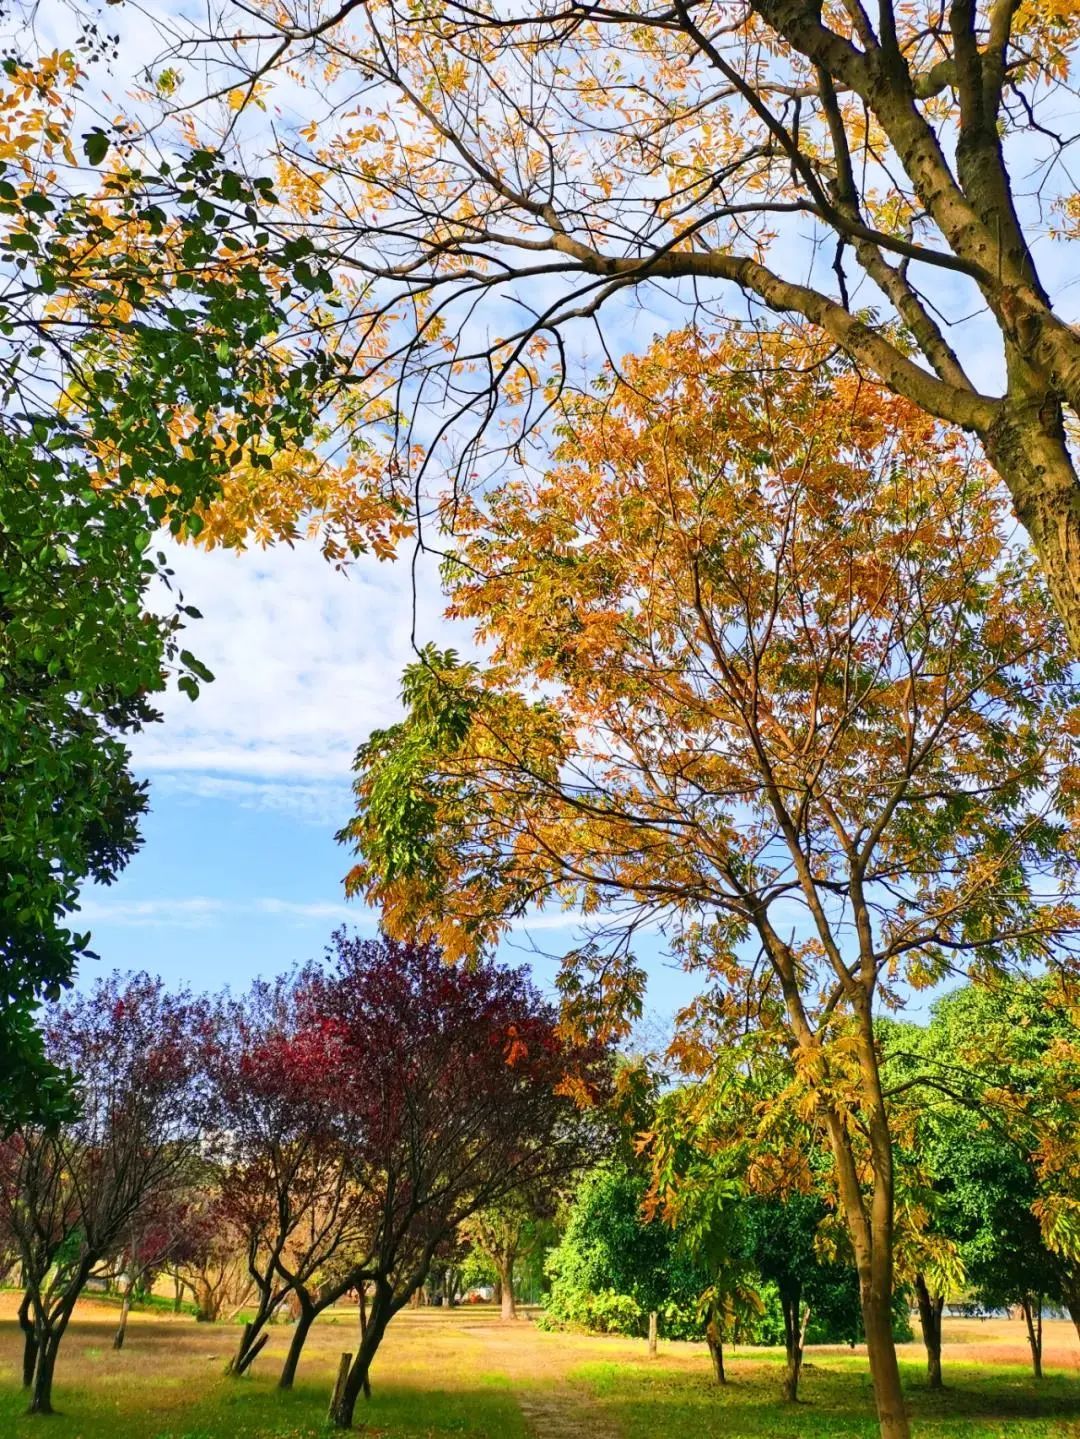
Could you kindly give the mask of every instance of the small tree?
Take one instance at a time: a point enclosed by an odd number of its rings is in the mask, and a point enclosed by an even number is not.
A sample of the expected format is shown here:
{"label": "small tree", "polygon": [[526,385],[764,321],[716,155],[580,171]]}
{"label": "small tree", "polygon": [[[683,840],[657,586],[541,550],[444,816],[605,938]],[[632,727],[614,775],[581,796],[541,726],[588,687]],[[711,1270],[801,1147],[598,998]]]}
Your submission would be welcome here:
{"label": "small tree", "polygon": [[219,1195],[214,1194],[212,1173],[204,1167],[199,1174],[200,1192],[189,1196],[178,1218],[179,1237],[164,1268],[172,1276],[178,1297],[187,1290],[196,1308],[196,1320],[214,1323],[226,1308],[238,1311],[248,1303],[256,1291],[246,1265],[243,1239],[234,1226]]}
{"label": "small tree", "polygon": [[241,1239],[248,1273],[257,1297],[255,1316],[245,1327],[228,1372],[241,1376],[266,1342],[265,1328],[290,1295],[296,1296],[301,1311],[280,1384],[290,1388],[303,1343],[317,1312],[311,1292],[316,1277],[354,1241],[360,1196],[350,1179],[340,1133],[335,1125],[341,1076],[333,1037],[298,1012],[299,996],[311,976],[296,975],[269,983],[259,981],[243,999],[222,1004],[210,1066],[222,1124],[214,1146],[217,1160],[216,1190],[223,1211]]}
{"label": "small tree", "polygon": [[96,984],[91,992],[50,1010],[45,1029],[49,1059],[77,1076],[78,1117],[52,1131],[24,1124],[5,1142],[0,1173],[0,1211],[19,1248],[26,1289],[27,1318],[25,1375],[31,1382],[30,1412],[51,1413],[53,1376],[60,1342],[91,1270],[121,1249],[131,1226],[147,1209],[164,1207],[188,1185],[208,1113],[202,1050],[207,1020],[206,1008],[185,995],[168,995],[161,982],[143,974],[124,981],[116,976]]}
{"label": "small tree", "polygon": [[535,1195],[517,1193],[498,1204],[478,1212],[469,1218],[462,1227],[462,1237],[470,1241],[489,1259],[495,1273],[502,1320],[511,1322],[517,1318],[515,1282],[515,1267],[519,1260],[534,1252],[544,1241],[547,1233],[541,1219],[553,1211],[550,1194],[543,1199]]}
{"label": "small tree", "polygon": [[333,963],[326,971],[309,973],[297,998],[298,1014],[334,1045],[334,1081],[351,1180],[362,1196],[367,1237],[356,1271],[370,1281],[371,1305],[363,1338],[333,1412],[334,1424],[347,1428],[388,1324],[423,1283],[437,1252],[472,1214],[536,1187],[558,1185],[582,1163],[593,1125],[579,1106],[603,1081],[606,1069],[599,1054],[572,1050],[558,1037],[553,1014],[523,974],[483,962],[471,967],[449,967],[434,946],[354,939],[340,931],[334,936]]}
{"label": "small tree", "polygon": [[121,1282],[121,1315],[112,1345],[115,1350],[123,1349],[133,1296],[149,1287],[158,1273],[163,1272],[170,1259],[185,1249],[190,1241],[185,1225],[191,1208],[188,1195],[167,1190],[152,1193],[126,1225],[118,1251],[112,1256],[111,1271]]}
{"label": "small tree", "polygon": [[821,1273],[821,1261],[815,1249],[818,1227],[826,1211],[819,1195],[793,1194],[784,1199],[749,1201],[744,1216],[749,1249],[755,1266],[762,1279],[775,1285],[782,1310],[786,1366],[782,1390],[784,1401],[792,1403],[797,1401],[807,1332],[817,1295],[815,1282]]}

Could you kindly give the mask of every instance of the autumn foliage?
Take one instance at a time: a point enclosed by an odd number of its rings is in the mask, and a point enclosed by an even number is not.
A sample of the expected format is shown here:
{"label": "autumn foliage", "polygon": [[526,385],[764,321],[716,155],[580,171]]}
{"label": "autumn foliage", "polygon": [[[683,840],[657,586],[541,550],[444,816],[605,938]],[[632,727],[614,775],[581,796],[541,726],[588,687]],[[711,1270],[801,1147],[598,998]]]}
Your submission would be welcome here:
{"label": "autumn foliage", "polygon": [[1062,657],[1061,625],[989,479],[967,442],[788,332],[708,340],[691,333],[670,337],[599,390],[566,403],[555,466],[541,475],[526,471],[454,515],[459,542],[446,568],[452,614],[472,620],[492,659],[483,669],[431,651],[406,674],[406,720],[372,736],[357,757],[358,814],[345,833],[361,853],[350,884],[381,905],[394,930],[432,935],[457,955],[482,950],[534,903],[566,904],[598,919],[599,941],[564,981],[575,997],[634,1004],[641,978],[627,956],[642,923],[662,923],[702,983],[701,999],[683,1015],[675,1050],[684,1064],[702,1069],[752,1022],[761,1044],[792,1050],[796,1077],[784,1100],[825,1124],[858,1268],[883,1430],[905,1432],[889,1332],[896,1183],[873,1024],[876,1008],[960,972],[981,978],[1052,955],[1071,964],[1078,918],[1073,817],[1078,694]]}

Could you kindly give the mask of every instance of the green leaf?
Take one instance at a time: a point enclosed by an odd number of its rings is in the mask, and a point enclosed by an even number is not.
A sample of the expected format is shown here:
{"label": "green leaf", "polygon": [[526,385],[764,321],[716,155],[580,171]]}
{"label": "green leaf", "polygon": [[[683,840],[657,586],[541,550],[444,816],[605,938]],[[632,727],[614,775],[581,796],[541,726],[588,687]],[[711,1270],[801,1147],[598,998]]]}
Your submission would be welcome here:
{"label": "green leaf", "polygon": [[84,135],[83,150],[90,164],[96,166],[101,164],[110,149],[110,141],[107,133],[98,127]]}

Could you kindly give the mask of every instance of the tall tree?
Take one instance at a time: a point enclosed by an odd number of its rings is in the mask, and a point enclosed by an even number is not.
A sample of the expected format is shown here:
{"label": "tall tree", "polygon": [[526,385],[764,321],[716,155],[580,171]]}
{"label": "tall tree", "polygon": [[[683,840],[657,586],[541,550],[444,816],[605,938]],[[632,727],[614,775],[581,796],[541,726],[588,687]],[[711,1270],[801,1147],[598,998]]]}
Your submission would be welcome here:
{"label": "tall tree", "polygon": [[891,1439],[908,1433],[891,1332],[896,1184],[888,1102],[880,1067],[874,1012],[904,984],[929,985],[960,969],[984,978],[1051,952],[1067,966],[1077,926],[1073,780],[1079,699],[1060,648],[1060,627],[1033,564],[1014,546],[999,498],[967,446],[900,401],[777,333],[709,344],[689,334],[668,339],[601,392],[569,405],[558,466],[542,476],[525,471],[457,518],[466,535],[448,566],[452,614],[472,619],[493,656],[486,671],[431,652],[406,673],[406,719],[372,737],[357,755],[358,814],[345,833],[362,855],[349,883],[380,904],[393,930],[435,935],[455,954],[482,948],[532,904],[549,900],[601,913],[614,949],[585,951],[603,997],[617,998],[634,929],[650,917],[669,925],[710,1001],[689,1010],[689,1051],[706,1055],[753,1020],[795,1063],[787,1100],[816,1108],[828,1138],[857,1268],[881,1429]]}
{"label": "tall tree", "polygon": [[1079,207],[1064,159],[1070,91],[1080,22],[1073,8],[1004,0],[949,0],[949,4],[802,0],[589,0],[457,3],[422,12],[399,0],[366,4],[264,6],[250,41],[246,7],[214,13],[213,47],[196,25],[184,62],[212,53],[214,94],[233,84],[237,104],[265,98],[276,77],[311,76],[301,121],[279,148],[295,223],[327,245],[360,283],[349,325],[359,371],[380,374],[410,397],[450,394],[446,434],[470,411],[485,429],[497,390],[534,392],[528,423],[543,411],[553,364],[558,371],[575,321],[593,322],[636,286],[670,290],[714,313],[730,299],[803,317],[873,376],[928,415],[977,435],[1031,537],[1074,648],[1080,649],[1080,488],[1066,434],[1080,407],[1080,343],[1064,291],[1073,270],[1036,245],[1052,228],[1074,234]]}

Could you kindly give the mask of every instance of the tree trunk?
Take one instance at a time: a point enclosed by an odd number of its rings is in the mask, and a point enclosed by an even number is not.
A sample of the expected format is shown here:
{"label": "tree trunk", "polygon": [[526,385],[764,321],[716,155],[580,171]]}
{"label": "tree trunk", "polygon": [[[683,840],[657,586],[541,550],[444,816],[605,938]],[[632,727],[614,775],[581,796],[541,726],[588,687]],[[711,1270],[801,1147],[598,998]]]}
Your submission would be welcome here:
{"label": "tree trunk", "polygon": [[174,1276],[174,1286],[173,1313],[178,1316],[181,1312],[182,1304],[182,1286],[178,1276]]}
{"label": "tree trunk", "polygon": [[232,1377],[240,1377],[248,1368],[267,1341],[269,1336],[265,1331],[268,1324],[273,1320],[278,1304],[264,1304],[260,1306],[253,1321],[244,1325],[242,1331],[237,1353],[230,1362],[225,1372]]}
{"label": "tree trunk", "polygon": [[1073,1322],[1079,1339],[1080,1337],[1080,1299],[1076,1295],[1066,1298],[1066,1306]]}
{"label": "tree trunk", "polygon": [[331,1407],[330,1421],[335,1428],[351,1429],[356,1401],[368,1382],[370,1366],[384,1335],[391,1316],[392,1291],[385,1280],[377,1279],[372,1303],[363,1340],[345,1381]]}
{"label": "tree trunk", "polygon": [[31,1397],[28,1413],[50,1415],[54,1413],[52,1405],[52,1389],[56,1360],[62,1333],[62,1329],[44,1337],[38,1336],[37,1360],[34,1372]]}
{"label": "tree trunk", "polygon": [[34,1323],[30,1316],[31,1300],[29,1293],[25,1293],[18,1310],[18,1321],[24,1337],[23,1362],[23,1388],[30,1389],[33,1383],[38,1346]]}
{"label": "tree trunk", "polygon": [[724,1366],[723,1345],[722,1335],[714,1310],[710,1315],[705,1334],[706,1340],[713,1366],[715,1379],[718,1384],[722,1385],[726,1384],[726,1375]]}
{"label": "tree trunk", "polygon": [[866,1106],[866,1130],[870,1143],[873,1183],[866,1199],[847,1124],[837,1112],[826,1109],[825,1116],[836,1167],[839,1188],[858,1273],[862,1316],[881,1439],[910,1439],[910,1426],[904,1401],[892,1328],[894,1175],[891,1131],[881,1084],[870,999],[866,998],[859,1010],[859,1059]]}
{"label": "tree trunk", "polygon": [[316,1313],[314,1307],[301,1301],[301,1308],[294,1329],[289,1348],[278,1383],[278,1389],[287,1390],[292,1388],[301,1354]]}
{"label": "tree trunk", "polygon": [[1009,489],[1017,515],[1027,531],[1074,655],[1080,654],[1080,487],[1068,450],[1059,407],[1035,386],[1031,398],[1009,396],[1000,421],[984,439],[987,455]]}
{"label": "tree trunk", "polygon": [[923,1339],[927,1357],[928,1387],[933,1390],[941,1390],[943,1386],[941,1359],[942,1314],[944,1301],[944,1295],[931,1295],[923,1275],[918,1274],[915,1283]]}
{"label": "tree trunk", "polygon": [[863,1298],[863,1315],[868,1355],[882,1439],[909,1439],[910,1428],[903,1396],[895,1345],[892,1333],[891,1289],[883,1291],[876,1285],[870,1295]]}
{"label": "tree trunk", "polygon": [[133,1286],[133,1281],[129,1281],[125,1287],[123,1297],[119,1324],[113,1342],[113,1348],[118,1351],[123,1348],[126,1336],[126,1330],[130,1309]]}
{"label": "tree trunk", "polygon": [[498,1261],[500,1292],[500,1300],[501,1320],[506,1321],[516,1320],[517,1316],[513,1274],[513,1259],[502,1256]]}
{"label": "tree trunk", "polygon": [[[368,1325],[366,1281],[361,1281],[358,1292],[359,1296],[358,1303],[359,1311],[360,1339],[362,1343],[366,1335]],[[370,1400],[371,1396],[370,1374],[366,1372],[364,1377],[362,1386],[365,1399]],[[422,1294],[422,1287],[416,1292]]]}
{"label": "tree trunk", "polygon": [[1026,1295],[1021,1298],[1021,1306],[1026,1326],[1029,1345],[1031,1351],[1034,1377],[1038,1380],[1043,1377],[1042,1364],[1043,1333],[1042,1302],[1041,1294],[1033,1303],[1032,1296]]}
{"label": "tree trunk", "polygon": [[782,1398],[785,1403],[796,1403],[803,1356],[803,1345],[805,1333],[805,1322],[809,1317],[808,1310],[804,1321],[801,1315],[801,1285],[796,1284],[780,1294],[784,1322],[785,1338],[786,1368],[782,1388]]}
{"label": "tree trunk", "polygon": [[197,1312],[196,1317],[198,1321],[207,1322],[216,1322],[220,1314],[223,1296],[218,1294],[205,1277],[196,1276],[193,1287],[196,1301]]}

